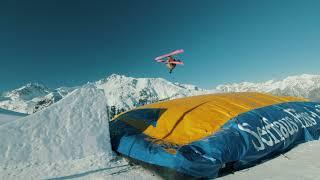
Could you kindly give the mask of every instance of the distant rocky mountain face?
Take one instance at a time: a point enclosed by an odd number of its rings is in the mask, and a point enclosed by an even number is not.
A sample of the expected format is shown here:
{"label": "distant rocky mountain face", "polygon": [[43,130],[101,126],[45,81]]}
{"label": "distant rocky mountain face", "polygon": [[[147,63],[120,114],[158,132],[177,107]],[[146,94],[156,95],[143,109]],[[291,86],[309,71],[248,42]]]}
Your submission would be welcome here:
{"label": "distant rocky mountain face", "polygon": [[[102,79],[93,83],[97,88],[104,90],[107,99],[109,112],[111,117],[119,113],[133,108],[139,106],[160,101],[183,97],[219,92],[245,92],[250,91],[261,92],[265,92],[277,95],[283,95],[296,96],[308,98],[314,101],[320,101],[320,75],[309,75],[305,74],[298,76],[291,76],[279,81],[272,80],[260,83],[254,83],[246,82],[220,85],[212,90],[207,90],[199,88],[193,85],[189,85],[170,82],[161,78],[133,78],[114,74],[104,79]],[[29,84],[8,92],[3,93],[0,96],[0,108],[6,109],[18,112],[32,114],[47,107],[63,98],[71,92],[80,87],[63,87],[55,89],[50,89],[41,84],[33,83],[29,83]]]}

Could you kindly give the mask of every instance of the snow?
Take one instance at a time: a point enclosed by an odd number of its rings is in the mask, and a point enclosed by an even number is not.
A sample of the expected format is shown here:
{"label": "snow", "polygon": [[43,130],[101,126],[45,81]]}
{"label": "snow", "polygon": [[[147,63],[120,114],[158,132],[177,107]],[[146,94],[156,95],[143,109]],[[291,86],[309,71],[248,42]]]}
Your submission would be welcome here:
{"label": "snow", "polygon": [[[66,93],[64,98],[45,109],[25,117],[14,119],[5,118],[5,123],[0,124],[0,134],[2,138],[0,142],[0,179],[48,179],[52,178],[63,179],[160,179],[176,178],[172,172],[154,169],[139,165],[132,165],[125,159],[114,154],[111,149],[109,134],[109,119],[106,107],[110,103],[118,103],[122,101],[124,106],[131,105],[141,97],[151,98],[154,94],[157,98],[187,96],[207,92],[194,86],[171,83],[161,79],[139,78],[139,79],[113,75],[108,79],[78,88],[70,93]],[[263,180],[272,179],[317,179],[320,175],[320,157],[318,153],[320,149],[320,141],[312,141],[298,146],[286,153],[268,161],[253,167],[220,177],[219,179],[226,180],[259,179]],[[0,110],[0,116],[15,116],[18,114],[5,110]],[[139,96],[141,91],[146,92],[145,96]],[[271,80],[268,84],[274,84]],[[175,92],[170,95],[170,91]]]}
{"label": "snow", "polygon": [[[160,100],[164,100],[196,95],[214,92],[199,88],[193,85],[173,83],[161,78],[138,78],[126,77],[126,76],[114,74],[106,78],[94,82],[95,86],[105,91],[105,95],[109,107],[114,106],[118,109],[128,110],[142,104],[156,102]],[[6,109],[18,112],[30,114],[46,108],[60,100],[72,91],[81,87],[82,86],[70,87],[62,87],[52,90],[42,85],[34,83],[30,83],[12,91],[4,93],[4,95],[0,96],[0,108]]]}
{"label": "snow", "polygon": [[246,169],[218,178],[220,180],[253,180],[257,179],[262,180],[290,180],[295,179],[312,180],[319,179],[320,175],[320,158],[319,154],[320,150],[320,141],[311,141],[297,146],[286,153],[268,161],[253,167]]}
{"label": "snow", "polygon": [[31,114],[33,111],[33,106],[36,104],[37,98],[44,96],[50,92],[49,88],[48,88],[43,85],[36,83],[28,83],[28,84],[19,88],[12,90],[13,91],[3,93],[2,97],[0,97],[0,107],[4,109],[15,111],[17,112]]}
{"label": "snow", "polygon": [[115,106],[120,109],[131,109],[143,103],[149,103],[156,102],[160,100],[165,100],[189,96],[197,95],[201,94],[210,93],[211,91],[204,90],[192,85],[187,85],[183,84],[173,83],[161,78],[136,78],[128,77],[120,75],[113,74],[107,78],[96,82],[97,87],[104,90],[109,106]]}
{"label": "snow", "polygon": [[47,94],[50,90],[48,88],[43,85],[36,83],[28,83],[28,84],[24,86],[14,90],[6,94],[6,96],[11,98],[13,99],[17,99],[30,100],[36,97],[42,96]]}
{"label": "snow", "polygon": [[[253,167],[225,175],[215,179],[220,180],[290,180],[295,179],[312,180],[319,179],[320,175],[319,168],[320,170],[320,158],[319,154],[320,148],[320,141],[312,141],[305,143],[301,144],[284,154],[260,164]],[[80,178],[81,179],[144,179],[148,180],[171,179],[189,179],[191,178],[186,176],[180,175],[176,175],[172,172],[167,172],[159,169],[155,171],[151,168],[144,168],[141,166],[124,166],[121,170],[117,170],[116,173],[108,171],[100,171],[95,173],[89,174]]]}
{"label": "snow", "polygon": [[[27,114],[31,114],[35,112],[35,107],[40,110],[43,109],[42,104],[43,101],[49,102],[53,103],[58,101],[64,97],[69,93],[73,91],[77,87],[71,87],[69,88],[65,87],[61,87],[54,90],[52,90],[48,88],[43,85],[36,83],[28,83],[28,84],[19,88],[15,89],[11,91],[0,94],[0,108],[1,108],[13,111]],[[43,107],[47,107],[48,103],[47,103]]]}
{"label": "snow", "polygon": [[[294,76],[290,76],[282,80],[271,80],[259,83],[245,82],[220,85],[211,90],[202,89],[193,85],[174,83],[161,78],[138,78],[128,77],[121,75],[115,74],[92,83],[97,87],[104,90],[107,103],[109,107],[114,106],[119,110],[128,110],[147,103],[151,103],[163,100],[167,100],[176,98],[203,94],[221,92],[242,92],[251,91],[271,93],[277,95],[281,95],[298,96],[308,98],[314,101],[320,101],[320,75],[313,75],[305,74]],[[28,84],[19,88],[3,94],[0,98],[0,108],[30,114],[44,109],[60,100],[72,91],[81,87],[82,86],[70,87],[62,87],[52,90],[42,85],[35,83],[31,84]]]}
{"label": "snow", "polygon": [[303,75],[290,76],[282,80],[274,81],[276,80],[271,80],[264,82],[260,83],[256,83],[246,82],[229,84],[221,85],[217,86],[216,90],[222,92],[245,92],[249,91],[260,92],[264,92],[271,93],[277,95],[285,95],[302,97],[309,98],[314,101],[320,101],[320,75],[316,75],[302,74]]}
{"label": "snow", "polygon": [[106,110],[106,100],[103,90],[98,89],[93,85],[87,85],[74,91],[61,100],[46,109],[20,119],[14,120],[0,126],[0,136],[4,137],[0,143],[0,179],[55,179],[127,179],[161,179],[152,172],[137,165],[131,166],[128,161],[123,158],[118,157],[112,152],[109,135],[109,121]]}
{"label": "snow", "polygon": [[35,178],[54,177],[58,175],[62,176],[90,170],[90,168],[104,168],[110,165],[107,164],[114,156],[112,152],[110,143],[108,118],[106,108],[106,100],[102,91],[95,88],[87,86],[74,91],[65,98],[57,103],[44,110],[21,119],[15,120],[0,126],[0,136],[3,137],[0,143],[0,179],[19,179],[25,177]]}
{"label": "snow", "polygon": [[10,122],[12,121],[26,116],[27,114],[18,113],[16,112],[3,109],[0,108],[0,125],[1,125],[5,123]]}

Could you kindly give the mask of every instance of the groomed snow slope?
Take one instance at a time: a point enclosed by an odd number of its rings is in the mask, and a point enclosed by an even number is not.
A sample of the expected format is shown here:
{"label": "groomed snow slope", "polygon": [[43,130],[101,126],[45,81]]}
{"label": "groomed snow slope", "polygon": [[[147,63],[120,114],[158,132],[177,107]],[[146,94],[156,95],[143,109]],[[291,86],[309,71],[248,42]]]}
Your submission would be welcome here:
{"label": "groomed snow slope", "polygon": [[91,169],[104,168],[111,165],[107,163],[113,158],[110,142],[108,118],[106,110],[106,101],[103,91],[88,86],[74,91],[65,98],[57,103],[44,110],[21,119],[15,120],[0,126],[0,137],[2,137],[0,143],[0,179],[35,179],[69,175],[83,172]]}

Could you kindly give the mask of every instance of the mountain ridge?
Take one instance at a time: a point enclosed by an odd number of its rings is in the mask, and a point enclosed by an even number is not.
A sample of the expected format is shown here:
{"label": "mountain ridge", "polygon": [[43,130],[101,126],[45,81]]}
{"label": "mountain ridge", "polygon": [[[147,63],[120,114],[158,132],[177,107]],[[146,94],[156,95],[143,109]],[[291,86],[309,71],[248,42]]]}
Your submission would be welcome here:
{"label": "mountain ridge", "polygon": [[215,89],[221,92],[246,92],[251,91],[268,93],[276,95],[294,96],[308,98],[314,101],[320,101],[320,75],[303,74],[301,75],[289,76],[281,80],[271,80],[263,82],[257,83],[246,82],[227,84],[217,86]]}
{"label": "mountain ridge", "polygon": [[[124,76],[124,75],[113,74],[97,81],[88,84],[92,84],[98,88],[104,90],[107,101],[108,107],[113,115],[133,108],[139,106],[160,101],[183,97],[220,92],[246,92],[251,91],[269,93],[276,95],[282,95],[303,97],[308,98],[314,101],[320,101],[320,75],[305,74],[293,76],[289,76],[283,79],[277,80],[270,80],[263,82],[254,83],[250,82],[230,83],[219,85],[215,88],[211,89],[203,89],[191,84],[182,84],[175,82],[171,82],[162,78],[137,78]],[[62,87],[54,89],[47,88],[46,86],[38,83],[28,83],[26,85],[16,89],[2,93],[0,93],[0,108],[23,113],[31,114],[46,108],[47,107],[62,99],[71,92],[83,86],[67,87]]]}
{"label": "mountain ridge", "polygon": [[[124,76],[124,75],[113,74],[109,76],[94,82],[88,83],[104,90],[108,103],[109,108],[116,109],[117,112],[121,112],[142,105],[159,101],[165,99],[170,99],[207,93],[211,91],[201,89],[196,86],[187,84],[174,83],[161,78],[136,78]],[[83,86],[67,87],[63,87],[52,89],[47,88],[43,85],[36,83],[29,83],[26,85],[10,91],[4,92],[0,99],[0,108],[23,113],[31,114],[41,110],[64,98],[66,95]]]}

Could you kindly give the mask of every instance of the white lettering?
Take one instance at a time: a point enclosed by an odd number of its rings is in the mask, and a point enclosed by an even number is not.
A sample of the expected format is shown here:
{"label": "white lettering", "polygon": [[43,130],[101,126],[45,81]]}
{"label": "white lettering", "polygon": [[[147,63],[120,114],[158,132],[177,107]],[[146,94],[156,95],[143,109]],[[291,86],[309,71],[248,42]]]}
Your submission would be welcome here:
{"label": "white lettering", "polygon": [[[262,142],[263,142],[269,146],[273,146],[274,145],[273,141],[268,134],[264,127],[263,128],[257,127],[257,132],[258,132],[260,137],[261,137]],[[269,140],[266,140],[263,136],[267,137]]]}
{"label": "white lettering", "polygon": [[[267,118],[263,117],[261,119],[262,126],[256,128],[255,130],[247,123],[238,124],[238,128],[243,131],[247,132],[255,138],[251,142],[257,151],[262,151],[267,147],[264,145],[270,146],[270,147],[275,145],[282,141],[286,142],[285,140],[291,136],[299,132],[299,128],[305,128],[313,126],[317,124],[317,119],[320,120],[320,115],[312,111],[305,107],[306,112],[297,113],[294,109],[284,109],[283,111],[289,115],[283,118],[278,120],[271,123]],[[320,105],[315,106],[319,109],[315,110],[320,113]]]}
{"label": "white lettering", "polygon": [[[274,141],[274,144],[277,144],[281,141],[277,139],[273,134],[274,133],[271,133],[270,129],[273,128],[273,124],[272,124],[268,121],[269,120],[264,117],[262,117],[262,121],[266,124],[265,127],[266,130],[269,135],[270,133],[270,135]],[[278,133],[279,137],[282,137],[279,135]]]}
{"label": "white lettering", "polygon": [[259,144],[257,145],[252,139],[252,143],[256,150],[259,151],[264,150],[265,148],[265,146],[262,141],[260,136],[258,134],[251,130],[247,128],[244,127],[247,126],[251,126],[247,123],[243,123],[242,125],[240,124],[238,124],[238,128],[241,130],[246,132],[250,134],[256,138]]}

